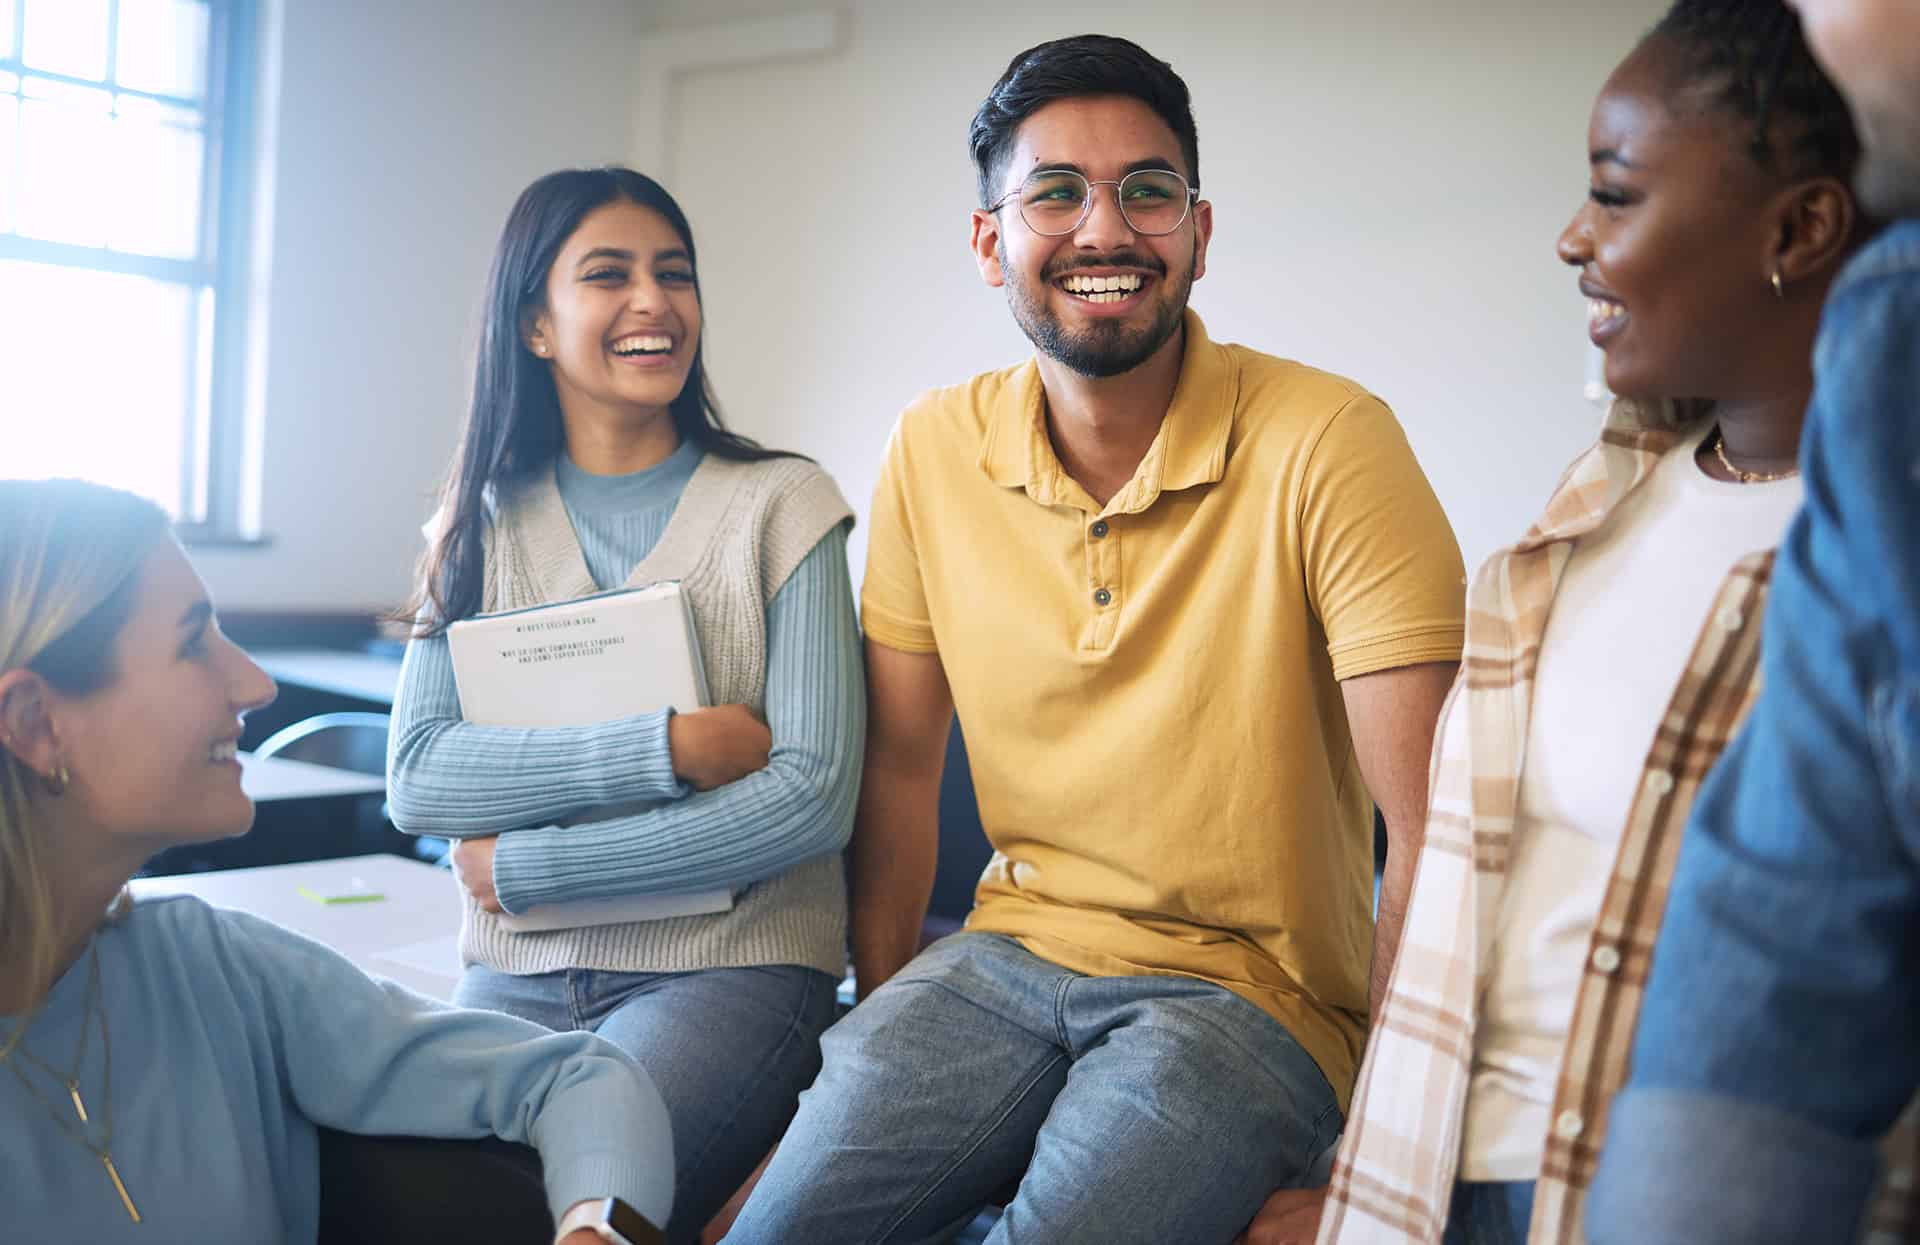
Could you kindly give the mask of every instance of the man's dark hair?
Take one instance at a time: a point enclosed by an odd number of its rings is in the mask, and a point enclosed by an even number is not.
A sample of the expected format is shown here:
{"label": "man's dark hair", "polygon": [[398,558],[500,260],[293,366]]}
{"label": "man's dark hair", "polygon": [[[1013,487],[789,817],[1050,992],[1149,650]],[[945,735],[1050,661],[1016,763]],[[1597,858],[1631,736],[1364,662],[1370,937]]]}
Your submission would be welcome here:
{"label": "man's dark hair", "polygon": [[1678,0],[1647,38],[1670,41],[1683,56],[1688,84],[1703,87],[1717,105],[1752,124],[1748,153],[1762,168],[1788,177],[1829,176],[1849,182],[1862,149],[1845,101],[1814,59],[1804,39],[1798,15],[1781,0]]}
{"label": "man's dark hair", "polygon": [[1199,187],[1197,137],[1188,88],[1168,63],[1159,60],[1138,45],[1124,38],[1087,34],[1042,43],[1016,55],[978,109],[970,125],[969,142],[983,207],[990,206],[1020,125],[1034,113],[1049,104],[1067,98],[1105,95],[1126,96],[1141,100],[1162,119],[1178,139],[1191,186]]}

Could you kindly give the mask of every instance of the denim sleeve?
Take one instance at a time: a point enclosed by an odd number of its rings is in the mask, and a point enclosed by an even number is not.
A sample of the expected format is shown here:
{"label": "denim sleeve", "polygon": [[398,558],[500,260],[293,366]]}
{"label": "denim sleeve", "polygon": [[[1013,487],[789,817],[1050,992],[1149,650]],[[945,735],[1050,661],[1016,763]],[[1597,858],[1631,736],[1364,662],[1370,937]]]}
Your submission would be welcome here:
{"label": "denim sleeve", "polygon": [[581,810],[609,804],[680,798],[690,790],[674,777],[667,728],[671,710],[580,727],[514,728],[470,725],[462,720],[448,641],[439,637],[412,640],[405,654],[389,737],[388,782],[389,813],[397,827],[409,833],[461,838],[481,836],[561,818]]}
{"label": "denim sleeve", "polygon": [[858,631],[847,569],[845,527],[839,525],[820,539],[768,605],[768,670],[765,705],[773,743],[767,767],[727,785],[625,818],[522,830],[501,836],[494,860],[494,879],[500,902],[511,913],[546,902],[744,886],[823,854],[841,851],[850,837],[864,749],[866,708]]}
{"label": "denim sleeve", "polygon": [[1761,658],[1765,686],[1750,720],[1703,788],[1683,845],[1641,1019],[1630,1081],[1616,1102],[1586,1224],[1593,1242],[1850,1241],[1877,1168],[1872,1143],[1890,1127],[1920,1082],[1920,602],[1920,243],[1908,270],[1851,283],[1830,302],[1817,356],[1817,385],[1801,450],[1807,502],[1779,551]]}

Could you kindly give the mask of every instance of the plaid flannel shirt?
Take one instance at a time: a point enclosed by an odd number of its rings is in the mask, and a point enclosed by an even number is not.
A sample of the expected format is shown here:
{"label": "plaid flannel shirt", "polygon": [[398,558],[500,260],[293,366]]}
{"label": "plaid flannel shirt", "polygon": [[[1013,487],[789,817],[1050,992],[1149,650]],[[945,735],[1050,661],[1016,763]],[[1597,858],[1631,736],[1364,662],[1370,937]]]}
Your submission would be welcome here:
{"label": "plaid flannel shirt", "polygon": [[[1443,710],[1430,771],[1430,805],[1417,876],[1386,1001],[1368,1045],[1319,1231],[1319,1245],[1441,1241],[1455,1181],[1473,1058],[1476,1014],[1504,889],[1537,657],[1552,601],[1577,537],[1596,529],[1683,436],[1683,415],[1674,405],[1619,401],[1610,409],[1598,441],[1570,465],[1540,518],[1519,543],[1488,558],[1470,585],[1463,667]],[[1553,1104],[1528,1239],[1549,1245],[1583,1242],[1581,1211],[1604,1141],[1609,1102],[1625,1080],[1640,1005],[1687,815],[1704,776],[1746,715],[1758,690],[1758,652],[1772,553],[1745,557],[1725,578],[1649,750],[1590,943]],[[1871,1217],[1872,1240],[1911,1240],[1916,1147],[1911,1132],[1895,1138],[1903,1148]]]}

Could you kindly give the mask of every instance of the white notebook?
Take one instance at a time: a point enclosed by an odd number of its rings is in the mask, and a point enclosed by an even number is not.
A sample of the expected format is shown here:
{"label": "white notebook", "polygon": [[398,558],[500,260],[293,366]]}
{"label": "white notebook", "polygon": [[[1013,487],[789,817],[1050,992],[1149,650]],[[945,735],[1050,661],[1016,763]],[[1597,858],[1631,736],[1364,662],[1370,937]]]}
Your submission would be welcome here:
{"label": "white notebook", "polygon": [[[463,719],[477,725],[535,728],[594,724],[668,708],[684,713],[707,705],[708,691],[691,606],[677,581],[621,590],[533,608],[483,615],[452,624],[447,634]],[[733,906],[732,892],[724,888],[710,891],[586,900],[535,906],[521,915],[502,914],[500,923],[514,931],[550,930],[726,911]],[[566,819],[565,824],[605,820],[647,805],[600,807]]]}

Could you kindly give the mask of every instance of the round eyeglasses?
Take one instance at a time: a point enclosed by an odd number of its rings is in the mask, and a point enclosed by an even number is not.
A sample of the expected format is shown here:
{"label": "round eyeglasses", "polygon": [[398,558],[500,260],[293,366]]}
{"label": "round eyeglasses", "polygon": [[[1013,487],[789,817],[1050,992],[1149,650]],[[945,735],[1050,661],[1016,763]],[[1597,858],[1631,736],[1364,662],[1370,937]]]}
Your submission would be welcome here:
{"label": "round eyeglasses", "polygon": [[1027,176],[1020,186],[992,205],[988,211],[997,211],[1016,199],[1022,219],[1035,234],[1052,237],[1075,233],[1091,212],[1093,186],[1114,186],[1118,207],[1133,233],[1156,236],[1172,233],[1183,223],[1199,194],[1181,175],[1165,170],[1136,170],[1117,180],[1092,181],[1072,170],[1039,170]]}

